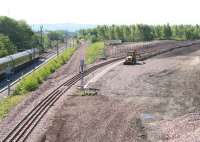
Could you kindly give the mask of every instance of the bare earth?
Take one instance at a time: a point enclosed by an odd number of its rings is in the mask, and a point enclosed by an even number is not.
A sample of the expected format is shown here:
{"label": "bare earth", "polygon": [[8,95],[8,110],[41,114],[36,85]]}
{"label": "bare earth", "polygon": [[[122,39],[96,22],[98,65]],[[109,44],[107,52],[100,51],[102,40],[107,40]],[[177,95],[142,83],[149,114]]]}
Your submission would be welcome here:
{"label": "bare earth", "polygon": [[[73,95],[77,88],[75,86],[59,99],[41,121],[30,136],[27,142],[106,142],[160,142],[164,141],[175,142],[200,142],[200,115],[199,111],[200,101],[200,87],[199,83],[200,79],[200,56],[199,46],[192,47],[187,47],[182,49],[178,49],[170,53],[161,55],[148,60],[144,64],[133,66],[126,66],[121,64],[115,67],[94,83],[90,83],[89,87],[100,89],[97,96],[81,96]],[[28,113],[37,103],[56,87],[75,73],[78,72],[79,63],[80,59],[84,57],[84,53],[86,44],[82,45],[73,56],[71,60],[51,76],[41,86],[37,91],[33,92],[25,100],[9,113],[8,117],[0,123],[0,140],[22,119],[24,115]],[[175,45],[174,41],[172,43],[165,43],[161,44],[164,49]],[[89,80],[99,72],[104,71],[106,67],[88,76],[85,80]]]}
{"label": "bare earth", "polygon": [[[79,65],[80,59],[84,58],[86,44],[82,42],[81,46],[77,50],[72,56],[70,60],[58,70],[49,77],[37,90],[33,92],[24,100],[13,109],[3,121],[0,121],[0,142],[8,133],[17,123],[18,122],[35,106],[47,95],[53,90],[60,84],[61,84],[65,81],[71,76],[76,73],[79,72]],[[43,127],[44,129],[45,132],[45,127]]]}
{"label": "bare earth", "polygon": [[170,142],[200,142],[200,55],[200,47],[196,45],[194,46],[175,50],[169,53],[158,56],[151,59],[147,60],[145,64],[130,66],[120,65],[112,69],[95,83],[91,83],[89,86],[100,90],[96,96],[70,96],[64,101],[52,120],[52,124],[41,138],[40,142],[135,142],[161,142],[165,141]]}

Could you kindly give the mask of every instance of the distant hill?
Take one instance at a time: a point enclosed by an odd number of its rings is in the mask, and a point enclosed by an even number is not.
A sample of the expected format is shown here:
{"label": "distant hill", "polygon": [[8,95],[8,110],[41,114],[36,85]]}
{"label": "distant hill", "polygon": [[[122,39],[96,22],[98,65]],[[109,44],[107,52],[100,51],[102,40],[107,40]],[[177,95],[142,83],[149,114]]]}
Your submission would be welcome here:
{"label": "distant hill", "polygon": [[[81,29],[95,28],[97,25],[87,24],[80,24],[66,23],[62,23],[60,24],[42,24],[43,25],[43,29],[49,31],[61,30],[65,30],[71,32],[75,32]],[[34,24],[35,25],[31,25],[32,29],[35,31],[39,31],[40,29],[41,24]]]}

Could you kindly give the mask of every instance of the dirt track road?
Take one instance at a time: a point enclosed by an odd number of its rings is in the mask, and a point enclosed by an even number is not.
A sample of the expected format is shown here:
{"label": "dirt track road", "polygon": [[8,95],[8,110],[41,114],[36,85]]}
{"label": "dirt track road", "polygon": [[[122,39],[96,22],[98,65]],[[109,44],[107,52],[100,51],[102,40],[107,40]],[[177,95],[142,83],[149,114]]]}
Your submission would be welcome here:
{"label": "dirt track road", "polygon": [[135,142],[160,142],[164,141],[171,142],[196,142],[200,141],[200,57],[200,46],[195,46],[174,50],[173,52],[155,57],[146,61],[146,64],[131,66],[120,65],[114,68],[99,80],[95,83],[89,85],[100,90],[97,96],[87,96],[83,97],[79,96],[72,96],[62,105],[61,110],[57,112],[51,125],[41,141],[46,142]]}

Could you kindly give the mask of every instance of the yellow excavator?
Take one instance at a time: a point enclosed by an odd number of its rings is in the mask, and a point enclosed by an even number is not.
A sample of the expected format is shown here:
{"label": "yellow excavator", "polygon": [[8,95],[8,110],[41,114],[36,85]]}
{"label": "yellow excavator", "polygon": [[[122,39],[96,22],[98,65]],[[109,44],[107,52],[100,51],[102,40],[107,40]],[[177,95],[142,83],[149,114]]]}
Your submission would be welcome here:
{"label": "yellow excavator", "polygon": [[138,50],[135,50],[131,52],[128,52],[126,57],[125,60],[124,65],[133,65],[137,63],[137,62],[141,57],[141,55],[136,51]]}

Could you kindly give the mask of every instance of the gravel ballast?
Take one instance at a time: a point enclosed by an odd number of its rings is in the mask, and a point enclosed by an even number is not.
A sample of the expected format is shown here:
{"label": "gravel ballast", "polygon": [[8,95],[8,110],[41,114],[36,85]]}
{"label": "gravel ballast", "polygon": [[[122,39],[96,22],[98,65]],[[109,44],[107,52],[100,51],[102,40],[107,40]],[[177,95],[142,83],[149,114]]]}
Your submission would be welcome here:
{"label": "gravel ballast", "polygon": [[172,52],[157,56],[151,59],[145,61],[145,64],[131,66],[120,64],[119,66],[115,67],[98,80],[95,82],[91,82],[88,86],[92,88],[99,89],[97,96],[76,96],[65,101],[62,107],[62,111],[57,112],[53,120],[52,124],[46,132],[42,141],[54,142],[75,141],[99,142],[103,141],[108,142],[150,142],[148,141],[157,142],[167,141],[170,142],[193,142],[200,141],[200,135],[198,135],[200,130],[199,124],[200,88],[199,84],[200,78],[200,56],[199,46],[196,45],[191,47],[186,47],[172,51]]}

